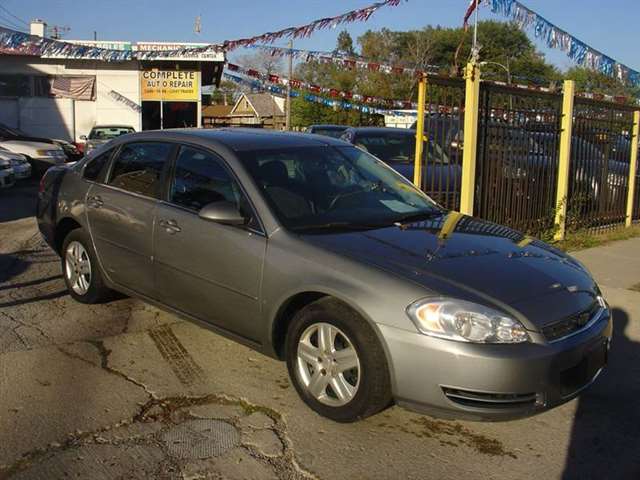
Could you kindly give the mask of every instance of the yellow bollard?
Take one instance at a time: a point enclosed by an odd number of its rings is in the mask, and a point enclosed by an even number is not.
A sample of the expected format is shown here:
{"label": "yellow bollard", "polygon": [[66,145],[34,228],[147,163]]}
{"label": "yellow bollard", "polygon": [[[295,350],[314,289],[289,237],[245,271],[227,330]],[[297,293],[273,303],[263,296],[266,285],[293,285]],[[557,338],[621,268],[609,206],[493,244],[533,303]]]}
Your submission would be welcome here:
{"label": "yellow bollard", "polygon": [[464,214],[472,216],[474,209],[474,200],[477,147],[477,141],[480,93],[480,70],[477,65],[473,63],[469,63],[466,67],[465,72],[466,85],[465,96],[464,132],[463,156],[460,201],[460,212]]}
{"label": "yellow bollard", "polygon": [[419,82],[418,89],[418,107],[416,131],[416,141],[414,167],[414,177],[413,182],[416,187],[420,189],[422,188],[422,170],[424,142],[424,121],[425,113],[426,91],[426,76],[423,75]]}
{"label": "yellow bollard", "polygon": [[570,164],[573,122],[573,117],[575,90],[575,82],[572,80],[564,80],[561,126],[557,189],[555,224],[557,230],[554,237],[555,240],[562,240],[565,236],[565,232],[567,208]]}
{"label": "yellow bollard", "polygon": [[631,153],[629,173],[629,182],[627,202],[625,226],[628,227],[632,226],[634,201],[636,182],[636,174],[638,166],[638,145],[640,125],[640,111],[634,111],[634,121],[631,139]]}

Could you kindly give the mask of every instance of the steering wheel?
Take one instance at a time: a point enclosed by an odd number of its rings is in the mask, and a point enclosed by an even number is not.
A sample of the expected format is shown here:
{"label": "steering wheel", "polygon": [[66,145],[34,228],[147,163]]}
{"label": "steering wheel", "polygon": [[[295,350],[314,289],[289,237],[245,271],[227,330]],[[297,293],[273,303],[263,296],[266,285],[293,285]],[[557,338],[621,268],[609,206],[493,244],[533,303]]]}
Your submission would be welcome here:
{"label": "steering wheel", "polygon": [[357,190],[342,192],[338,193],[332,200],[328,206],[327,211],[331,211],[335,206],[338,201],[347,197],[372,191],[383,190],[383,184],[381,180],[371,184],[371,185],[361,189]]}

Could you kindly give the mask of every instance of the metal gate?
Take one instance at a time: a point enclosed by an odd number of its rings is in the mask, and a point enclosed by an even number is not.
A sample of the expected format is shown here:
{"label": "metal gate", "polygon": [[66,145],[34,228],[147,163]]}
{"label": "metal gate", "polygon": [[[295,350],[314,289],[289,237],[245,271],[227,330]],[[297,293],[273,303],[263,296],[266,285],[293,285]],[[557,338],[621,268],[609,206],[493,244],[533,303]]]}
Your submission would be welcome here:
{"label": "metal gate", "polygon": [[618,104],[577,97],[575,101],[569,192],[567,208],[567,228],[573,230],[584,228],[599,229],[615,227],[625,222],[628,189],[631,148],[631,136],[633,125],[633,108]]}
{"label": "metal gate", "polygon": [[429,76],[427,82],[424,131],[425,141],[422,172],[422,189],[432,198],[441,205],[448,209],[456,210],[460,209],[460,188],[462,165],[463,132],[462,127],[464,123],[463,115],[465,94],[465,83],[463,79],[435,76]]}
{"label": "metal gate", "polygon": [[530,233],[539,234],[553,229],[556,197],[562,96],[556,93],[521,88],[483,81],[481,85],[476,174],[475,214],[480,217]]}

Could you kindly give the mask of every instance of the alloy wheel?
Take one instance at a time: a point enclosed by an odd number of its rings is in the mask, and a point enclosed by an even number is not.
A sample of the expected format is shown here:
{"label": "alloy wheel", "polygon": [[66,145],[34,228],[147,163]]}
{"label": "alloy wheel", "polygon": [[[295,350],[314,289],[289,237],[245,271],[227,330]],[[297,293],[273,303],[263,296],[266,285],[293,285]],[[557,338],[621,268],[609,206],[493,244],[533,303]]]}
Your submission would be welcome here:
{"label": "alloy wheel", "polygon": [[297,365],[296,372],[302,384],[317,401],[329,406],[338,407],[346,405],[353,399],[357,392],[360,384],[361,372],[360,360],[356,350],[351,341],[344,332],[334,325],[327,323],[315,323],[307,328],[300,337],[297,349]]}
{"label": "alloy wheel", "polygon": [[89,289],[91,284],[92,272],[90,258],[88,252],[80,242],[76,241],[71,241],[67,247],[65,257],[65,274],[69,284],[74,292],[79,295],[85,295]]}

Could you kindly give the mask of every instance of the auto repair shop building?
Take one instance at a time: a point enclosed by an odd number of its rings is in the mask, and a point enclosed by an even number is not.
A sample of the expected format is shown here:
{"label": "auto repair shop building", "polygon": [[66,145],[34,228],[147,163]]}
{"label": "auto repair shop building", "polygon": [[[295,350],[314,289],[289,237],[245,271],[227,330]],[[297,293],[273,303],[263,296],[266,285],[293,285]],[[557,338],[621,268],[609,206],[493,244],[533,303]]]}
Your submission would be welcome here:
{"label": "auto repair shop building", "polygon": [[[180,56],[156,56],[153,61],[136,60],[135,51],[168,51],[191,47],[201,47],[207,44],[154,42],[64,41],[71,43],[84,44],[103,48],[133,51],[133,60],[119,61],[108,61],[86,58],[71,58],[60,55],[43,56],[0,48],[0,123],[22,130],[31,135],[77,141],[95,125],[128,125],[137,130],[201,126],[201,85],[219,84],[225,60],[224,52],[195,52]],[[45,36],[46,25],[39,20],[31,23],[31,35]]]}

